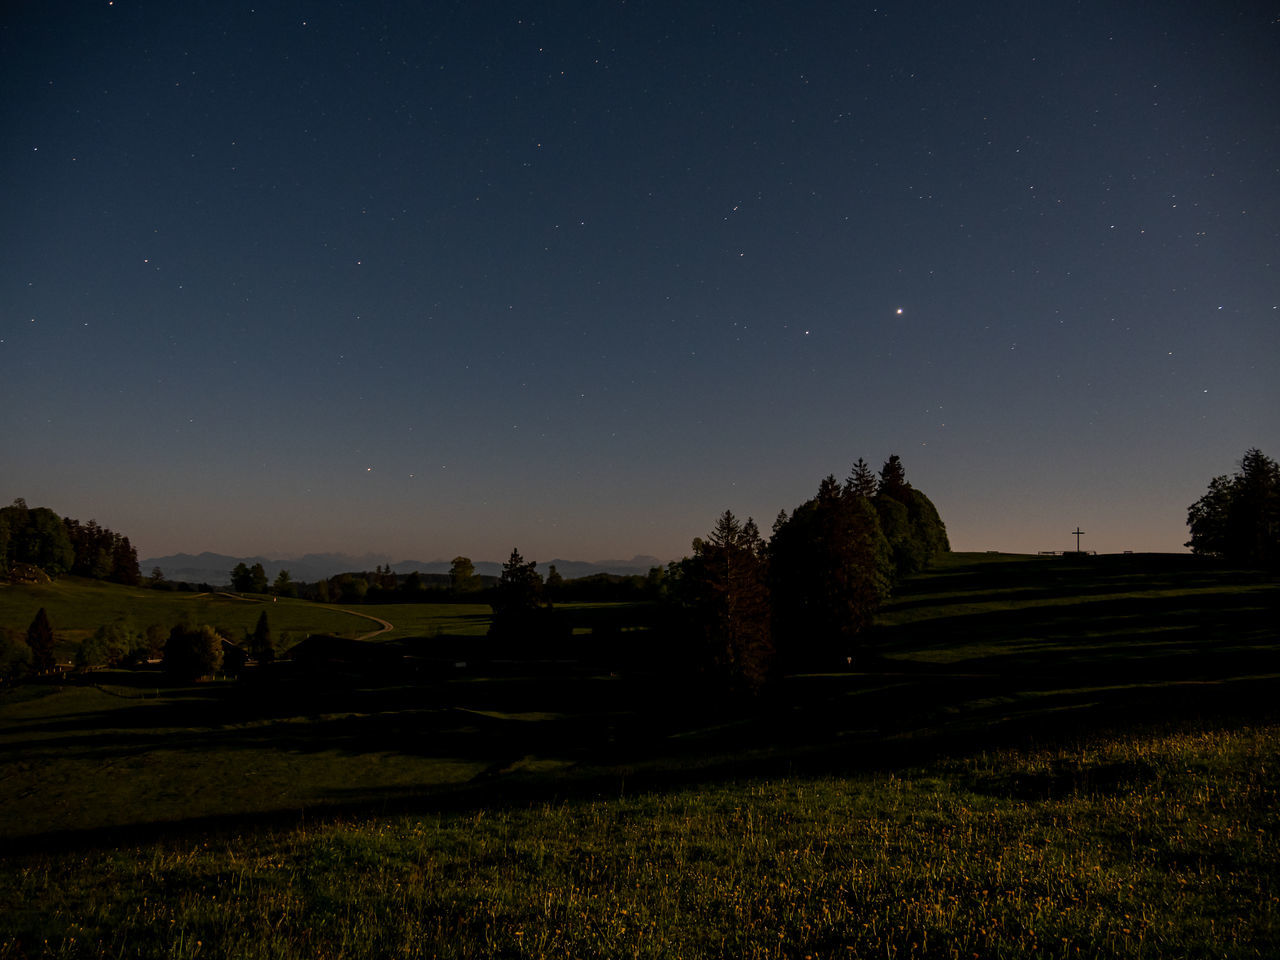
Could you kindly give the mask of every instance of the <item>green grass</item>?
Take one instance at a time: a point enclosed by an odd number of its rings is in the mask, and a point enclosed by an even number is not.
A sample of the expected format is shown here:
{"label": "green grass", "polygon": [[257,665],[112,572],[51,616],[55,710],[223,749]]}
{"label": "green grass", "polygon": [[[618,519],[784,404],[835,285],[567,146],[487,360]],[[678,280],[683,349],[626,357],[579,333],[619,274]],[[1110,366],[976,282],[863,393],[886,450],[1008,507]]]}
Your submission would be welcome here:
{"label": "green grass", "polygon": [[731,782],[641,795],[421,816],[381,816],[13,859],[0,877],[0,895],[10,906],[0,956],[108,957],[831,957],[1267,957],[1280,952],[1280,735],[1276,726],[1110,738],[1070,748],[983,753],[890,773]]}
{"label": "green grass", "polygon": [[485,636],[493,613],[489,604],[433,603],[416,603],[412,604],[364,604],[348,608],[380,618],[393,624],[396,629],[375,638],[381,641],[442,635],[471,637]]}
{"label": "green grass", "polygon": [[262,611],[267,610],[272,629],[279,634],[331,633],[343,636],[357,636],[378,628],[367,618],[353,615],[337,607],[298,600],[255,597],[237,598],[222,594],[200,594],[160,591],[71,577],[43,584],[0,584],[0,624],[24,633],[40,608],[45,607],[59,643],[56,652],[63,660],[71,660],[77,645],[99,627],[127,618],[139,631],[154,623],[169,628],[188,616],[193,622],[213,624],[235,640],[252,630]]}
{"label": "green grass", "polygon": [[[905,586],[883,613],[855,670],[789,677],[752,711],[710,701],[673,679],[663,663],[617,675],[589,664],[456,670],[439,665],[389,678],[332,677],[166,687],[156,671],[111,671],[0,696],[0,841],[11,851],[0,867],[0,956],[919,956],[1267,956],[1280,954],[1277,777],[1280,688],[1277,578],[1183,557],[1018,558],[957,554]],[[391,605],[365,609],[396,624],[413,652],[464,651],[487,609]],[[641,612],[605,604],[570,610],[576,627],[643,650],[647,634],[623,631]]]}

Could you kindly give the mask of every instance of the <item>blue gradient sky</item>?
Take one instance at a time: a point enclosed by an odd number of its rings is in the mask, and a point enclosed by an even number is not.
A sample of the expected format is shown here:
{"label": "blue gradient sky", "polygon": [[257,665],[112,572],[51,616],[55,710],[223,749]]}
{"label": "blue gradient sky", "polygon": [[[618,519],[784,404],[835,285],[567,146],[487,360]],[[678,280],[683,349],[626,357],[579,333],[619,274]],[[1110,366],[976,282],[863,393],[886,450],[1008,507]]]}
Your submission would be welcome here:
{"label": "blue gradient sky", "polygon": [[1081,545],[1100,550],[1182,550],[1186,507],[1251,446],[1280,454],[1280,27],[1271,4],[1174,4],[334,3],[101,3],[11,3],[0,18],[0,492],[129,534],[143,558],[177,551],[284,556],[323,549],[409,558],[503,558],[515,544],[529,558],[680,557],[726,507],[768,525],[861,455],[877,467],[893,452],[940,509],[956,549],[1044,550]]}

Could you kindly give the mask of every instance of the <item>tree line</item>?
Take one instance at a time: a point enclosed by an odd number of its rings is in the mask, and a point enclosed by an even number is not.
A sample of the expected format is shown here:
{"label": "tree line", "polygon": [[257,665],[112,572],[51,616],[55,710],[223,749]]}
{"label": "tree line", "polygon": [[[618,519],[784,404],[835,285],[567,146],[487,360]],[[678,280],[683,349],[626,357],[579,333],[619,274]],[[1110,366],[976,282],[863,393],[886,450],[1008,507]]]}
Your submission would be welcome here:
{"label": "tree line", "polygon": [[[931,500],[908,482],[899,456],[887,459],[878,475],[860,458],[843,484],[830,475],[821,482],[815,496],[788,513],[781,510],[766,541],[752,518],[740,522],[729,510],[722,514],[706,538],[693,539],[692,554],[642,578],[659,602],[658,641],[674,670],[699,672],[733,693],[758,693],[778,672],[795,669],[848,667],[856,656],[857,642],[898,579],[921,570],[949,546],[945,525]],[[555,618],[548,595],[551,577],[544,582],[534,565],[513,548],[492,595],[491,637],[518,642],[528,650],[563,639],[564,624]]]}
{"label": "tree line", "polygon": [[59,515],[47,507],[28,508],[25,500],[18,498],[8,507],[0,508],[0,575],[8,577],[38,572],[51,577],[67,574],[131,585],[141,583],[136,551],[127,537],[100,525],[94,519],[82,524],[77,520]]}
{"label": "tree line", "polygon": [[[187,617],[169,629],[157,623],[139,630],[127,616],[101,626],[77,646],[71,667],[81,672],[100,667],[132,667],[158,659],[166,673],[179,681],[193,681],[220,673],[238,674],[251,659],[262,666],[275,661],[278,641],[264,609],[252,631],[246,631],[238,643],[231,639],[237,631],[208,624],[196,624]],[[59,669],[55,654],[56,635],[45,608],[41,607],[24,634],[10,627],[0,628],[0,683],[19,682],[31,675],[52,673]]]}
{"label": "tree line", "polygon": [[822,480],[815,495],[790,512],[780,511],[766,540],[751,517],[742,522],[725,510],[707,537],[693,540],[692,555],[671,565],[668,578],[669,630],[674,642],[697,659],[696,667],[731,692],[757,693],[780,671],[847,668],[857,657],[859,640],[900,578],[919,572],[950,547],[944,523],[930,498],[908,482],[899,456],[887,458],[877,477],[861,457],[842,484],[831,474]]}

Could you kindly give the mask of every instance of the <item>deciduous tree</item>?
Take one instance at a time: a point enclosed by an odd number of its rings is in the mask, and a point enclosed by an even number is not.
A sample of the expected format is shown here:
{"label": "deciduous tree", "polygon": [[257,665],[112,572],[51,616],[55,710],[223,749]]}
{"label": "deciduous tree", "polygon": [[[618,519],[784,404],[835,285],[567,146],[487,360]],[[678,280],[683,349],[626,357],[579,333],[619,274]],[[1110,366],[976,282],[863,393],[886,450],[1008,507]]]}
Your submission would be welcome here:
{"label": "deciduous tree", "polygon": [[1269,566],[1280,563],[1280,465],[1256,448],[1250,448],[1240,462],[1238,472],[1232,476],[1217,476],[1210,481],[1207,493],[1188,508],[1187,522],[1191,536],[1186,545],[1196,554],[1223,557],[1237,562]]}
{"label": "deciduous tree", "polygon": [[472,590],[476,585],[474,565],[470,559],[464,556],[457,556],[452,560],[449,572],[450,586],[455,595]]}
{"label": "deciduous tree", "polygon": [[191,681],[214,675],[221,667],[223,659],[222,638],[211,625],[206,624],[195,628],[178,626],[173,629],[165,646],[164,659],[165,670],[177,679]]}

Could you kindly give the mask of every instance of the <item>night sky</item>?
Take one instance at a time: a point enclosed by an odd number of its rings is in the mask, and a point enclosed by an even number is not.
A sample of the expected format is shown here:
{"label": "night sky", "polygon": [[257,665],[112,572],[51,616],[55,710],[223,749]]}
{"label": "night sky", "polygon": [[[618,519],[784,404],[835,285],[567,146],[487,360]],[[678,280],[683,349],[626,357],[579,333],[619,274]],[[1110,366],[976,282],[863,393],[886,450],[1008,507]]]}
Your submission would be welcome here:
{"label": "night sky", "polygon": [[679,558],[726,507],[767,527],[862,455],[877,469],[891,453],[938,506],[956,549],[1026,551],[1083,548],[1182,551],[1187,506],[1253,445],[1280,456],[1280,23],[1273,3],[534,3],[18,2],[0,13],[0,493],[128,534],[142,557],[203,550],[280,557],[327,550],[417,559],[504,559],[514,545],[529,559]]}

